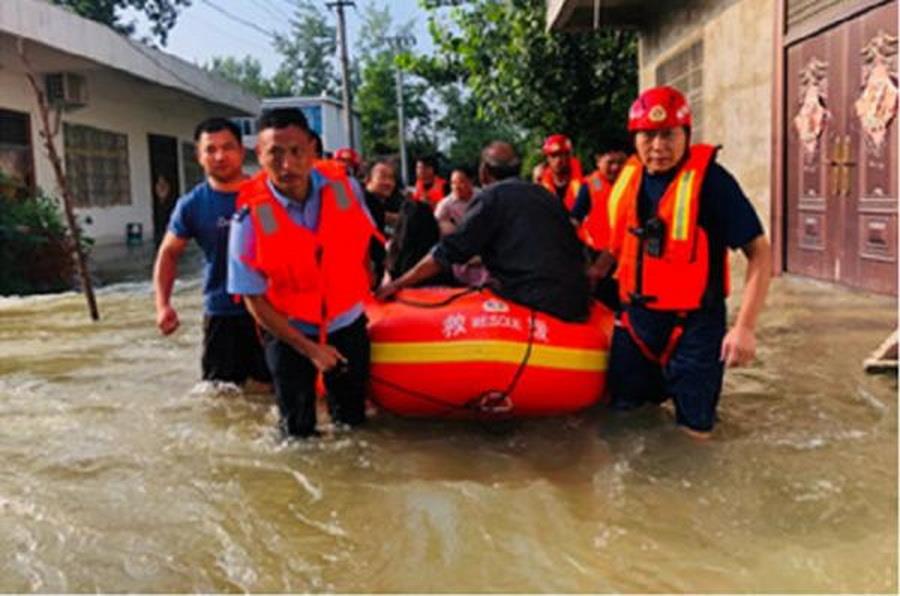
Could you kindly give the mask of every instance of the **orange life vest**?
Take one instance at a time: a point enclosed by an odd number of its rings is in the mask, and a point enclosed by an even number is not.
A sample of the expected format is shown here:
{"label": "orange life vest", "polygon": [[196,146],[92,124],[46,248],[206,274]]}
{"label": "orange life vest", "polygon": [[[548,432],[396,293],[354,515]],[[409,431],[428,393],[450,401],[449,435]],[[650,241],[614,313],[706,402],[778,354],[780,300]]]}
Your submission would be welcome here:
{"label": "orange life vest", "polygon": [[413,194],[412,200],[428,202],[433,211],[439,201],[443,199],[445,195],[446,181],[439,176],[435,176],[431,187],[426,191],[423,179],[417,179],[414,193]]}
{"label": "orange life vest", "polygon": [[255,256],[246,260],[247,264],[261,272],[268,280],[266,297],[275,309],[288,317],[325,327],[333,317],[346,311],[367,297],[370,285],[367,264],[369,243],[375,229],[355,198],[347,177],[339,172],[323,172],[327,180],[323,188],[317,229],[313,231],[293,222],[287,210],[270,190],[265,173],[261,172],[241,186],[237,200],[238,208],[248,207],[255,234]]}
{"label": "orange life vest", "polygon": [[609,227],[608,200],[613,184],[596,171],[585,178],[584,183],[588,186],[591,202],[589,211],[580,228],[580,234],[584,242],[596,250],[604,250],[609,248]]}
{"label": "orange life vest", "polygon": [[[610,249],[618,264],[616,274],[623,303],[639,303],[652,310],[689,311],[698,309],[708,285],[710,259],[707,233],[698,225],[701,189],[708,168],[718,149],[710,145],[695,145],[690,147],[688,155],[665,191],[658,205],[656,217],[663,222],[662,254],[656,258],[648,254],[641,234],[645,231],[638,214],[639,195],[644,168],[637,156],[631,157],[625,165],[610,193],[608,207],[610,226]],[[727,253],[724,258],[724,293],[728,291]]]}
{"label": "orange life vest", "polygon": [[[570,178],[563,201],[567,211],[571,211],[576,201],[582,182],[582,171],[580,163],[576,158],[572,157],[570,160],[569,170]],[[540,183],[543,186],[556,197],[556,186],[553,177],[553,173],[549,166],[544,168],[541,176]]]}

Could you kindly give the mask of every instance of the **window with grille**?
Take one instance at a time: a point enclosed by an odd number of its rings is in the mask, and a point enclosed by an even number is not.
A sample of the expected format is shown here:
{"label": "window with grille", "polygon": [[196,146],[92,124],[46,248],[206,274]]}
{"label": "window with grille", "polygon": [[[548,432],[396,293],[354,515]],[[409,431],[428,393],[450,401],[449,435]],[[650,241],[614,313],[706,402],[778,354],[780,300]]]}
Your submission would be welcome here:
{"label": "window with grille", "polygon": [[184,188],[188,191],[205,179],[205,175],[201,167],[197,161],[194,143],[184,142],[182,144],[181,158],[184,184]]}
{"label": "window with grille", "polygon": [[131,204],[131,195],[127,135],[103,130],[87,126],[64,123],[64,134],[65,156],[67,178],[77,207],[105,207]]}
{"label": "window with grille", "polygon": [[703,95],[702,91],[703,79],[703,42],[700,40],[658,65],[656,71],[656,77],[657,85],[669,85],[684,93],[691,107],[693,123],[692,130],[692,142],[697,142],[703,139]]}

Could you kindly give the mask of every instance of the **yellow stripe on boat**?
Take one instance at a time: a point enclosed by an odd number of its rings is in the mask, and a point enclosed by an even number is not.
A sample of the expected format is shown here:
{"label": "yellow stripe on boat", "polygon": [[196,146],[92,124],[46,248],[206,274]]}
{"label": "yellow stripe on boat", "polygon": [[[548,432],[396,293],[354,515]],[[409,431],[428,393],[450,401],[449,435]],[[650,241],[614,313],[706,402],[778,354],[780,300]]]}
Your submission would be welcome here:
{"label": "yellow stripe on boat", "polygon": [[[432,342],[372,342],[371,362],[381,364],[412,364],[476,362],[496,362],[518,364],[523,360],[527,346],[525,342],[480,340],[476,341]],[[608,354],[603,350],[558,347],[534,344],[528,361],[528,365],[586,372],[601,372],[606,370]]]}

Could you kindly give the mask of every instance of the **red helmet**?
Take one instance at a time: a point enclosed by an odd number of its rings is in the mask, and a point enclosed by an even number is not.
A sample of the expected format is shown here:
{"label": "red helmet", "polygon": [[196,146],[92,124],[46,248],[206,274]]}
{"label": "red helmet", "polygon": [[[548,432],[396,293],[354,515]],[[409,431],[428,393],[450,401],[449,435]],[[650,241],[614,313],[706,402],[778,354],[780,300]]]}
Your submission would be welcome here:
{"label": "red helmet", "polygon": [[661,86],[645,90],[634,102],[629,110],[628,131],[633,132],[645,130],[656,130],[681,126],[690,127],[692,123],[691,111],[683,94],[674,88],[666,86]]}
{"label": "red helmet", "polygon": [[357,167],[360,163],[360,158],[358,153],[353,149],[349,147],[345,147],[336,150],[334,154],[334,159],[347,162],[354,167]]}
{"label": "red helmet", "polygon": [[546,138],[543,144],[542,150],[545,155],[564,152],[568,153],[572,153],[572,144],[569,138],[562,134],[553,134]]}

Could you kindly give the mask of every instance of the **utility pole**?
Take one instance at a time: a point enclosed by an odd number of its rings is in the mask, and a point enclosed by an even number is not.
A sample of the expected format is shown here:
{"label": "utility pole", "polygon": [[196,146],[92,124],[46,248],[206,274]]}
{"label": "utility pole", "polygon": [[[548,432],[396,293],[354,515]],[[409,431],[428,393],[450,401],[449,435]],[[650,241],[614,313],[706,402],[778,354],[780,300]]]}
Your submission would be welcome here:
{"label": "utility pole", "polygon": [[398,122],[399,149],[401,160],[401,178],[403,187],[409,183],[408,170],[408,163],[405,142],[405,126],[403,104],[403,79],[402,68],[396,67],[396,86]]}
{"label": "utility pole", "polygon": [[[396,82],[396,86],[398,122],[398,131],[399,149],[401,160],[401,179],[404,185],[409,183],[408,161],[407,157],[405,141],[405,128],[403,92],[403,73],[401,68],[395,64],[396,70],[395,76]],[[410,36],[397,35],[384,38],[391,46],[395,56],[402,51],[410,47],[415,43],[415,39]]]}
{"label": "utility pole", "polygon": [[350,87],[350,81],[344,12],[344,6],[356,6],[352,0],[336,0],[325,4],[330,9],[336,9],[338,23],[337,30],[342,76],[342,97],[344,128],[348,135],[348,146],[355,149],[354,126],[352,108],[352,97]]}

